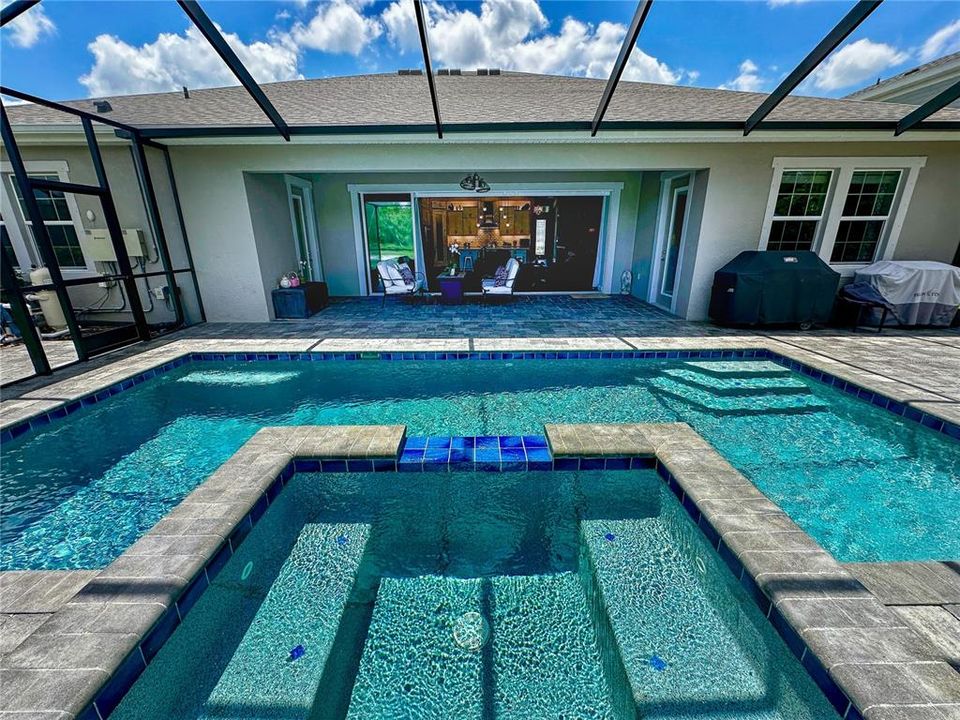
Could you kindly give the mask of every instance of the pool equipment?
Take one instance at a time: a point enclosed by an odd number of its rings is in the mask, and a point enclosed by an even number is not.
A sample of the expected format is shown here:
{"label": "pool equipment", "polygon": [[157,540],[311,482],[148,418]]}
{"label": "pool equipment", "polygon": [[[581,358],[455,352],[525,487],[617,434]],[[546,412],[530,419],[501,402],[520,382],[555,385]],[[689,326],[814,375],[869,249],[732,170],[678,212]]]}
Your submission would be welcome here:
{"label": "pool equipment", "polygon": [[305,653],[305,649],[302,644],[298,644],[298,645],[291,649],[289,653],[289,661],[293,662],[303,657]]}
{"label": "pool equipment", "polygon": [[453,639],[458,646],[472,652],[478,652],[488,640],[490,632],[488,623],[480,613],[475,611],[468,611],[454,622]]}
{"label": "pool equipment", "polygon": [[[36,298],[48,326],[56,331],[68,328],[65,315],[55,292],[50,290],[40,290],[32,293]],[[50,272],[45,266],[30,271],[30,285],[48,285],[52,283]]]}

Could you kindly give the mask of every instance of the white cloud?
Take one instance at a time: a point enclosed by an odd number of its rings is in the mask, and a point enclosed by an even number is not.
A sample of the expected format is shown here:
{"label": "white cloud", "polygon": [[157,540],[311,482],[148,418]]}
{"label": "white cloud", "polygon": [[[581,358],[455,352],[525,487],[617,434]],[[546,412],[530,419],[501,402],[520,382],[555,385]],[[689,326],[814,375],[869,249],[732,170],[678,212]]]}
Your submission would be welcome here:
{"label": "white cloud", "polygon": [[759,69],[757,65],[749,59],[745,59],[739,66],[739,74],[732,80],[719,86],[720,89],[741,91],[748,92],[758,92],[762,90],[766,80],[759,75]]}
{"label": "white cloud", "polygon": [[[155,41],[134,47],[115,36],[103,34],[87,46],[94,57],[94,66],[79,79],[92,96],[170,91],[185,85],[192,88],[239,84],[234,75],[199,32],[191,25],[184,34],[161,33]],[[286,37],[272,36],[269,42],[258,41],[246,44],[236,34],[224,33],[224,37],[256,80],[261,83],[299,78],[297,50]]]}
{"label": "white cloud", "polygon": [[927,62],[960,51],[960,18],[933,33],[925,42],[919,52],[919,57],[922,62]]}
{"label": "white cloud", "polygon": [[[479,14],[470,9],[462,10],[436,2],[424,4],[432,58],[438,66],[465,68],[492,67],[529,72],[564,74],[592,77],[608,77],[626,33],[626,27],[618,23],[604,22],[594,25],[569,17],[564,20],[558,32],[548,33],[549,23],[536,0],[483,0]],[[419,39],[412,3],[396,0],[381,14],[389,42],[401,52],[419,51]],[[625,80],[677,83],[684,73],[635,48],[624,74]]]}
{"label": "white cloud", "polygon": [[820,90],[831,91],[847,88],[875,80],[883,71],[903,63],[909,58],[909,53],[901,51],[890,45],[879,43],[863,38],[842,47],[831,55],[812,75],[814,85]]}
{"label": "white cloud", "polygon": [[356,56],[370,43],[382,34],[382,25],[377,19],[365,16],[362,10],[364,3],[347,0],[334,0],[319,5],[313,18],[306,24],[298,22],[290,32],[290,37],[297,46],[332,53],[344,53]]}
{"label": "white cloud", "polygon": [[[31,48],[45,36],[52,36],[56,34],[57,30],[56,26],[46,14],[43,5],[36,5],[21,14],[4,28],[4,34],[14,46],[25,48]],[[8,5],[5,1],[4,6]]]}

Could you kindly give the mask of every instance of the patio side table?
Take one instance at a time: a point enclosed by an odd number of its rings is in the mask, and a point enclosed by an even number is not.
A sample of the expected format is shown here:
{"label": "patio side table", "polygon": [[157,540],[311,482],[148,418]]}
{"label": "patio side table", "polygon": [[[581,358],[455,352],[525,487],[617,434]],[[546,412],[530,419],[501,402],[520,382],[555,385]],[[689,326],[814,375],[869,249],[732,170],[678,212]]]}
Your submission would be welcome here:
{"label": "patio side table", "polygon": [[328,305],[328,290],[325,282],[305,282],[295,288],[276,288],[272,290],[272,299],[274,307],[274,314],[277,319],[304,319],[312,316]]}
{"label": "patio side table", "polygon": [[444,274],[437,277],[440,287],[441,295],[440,299],[443,304],[462,304],[464,297],[464,282],[466,277],[466,273],[458,273],[454,275]]}

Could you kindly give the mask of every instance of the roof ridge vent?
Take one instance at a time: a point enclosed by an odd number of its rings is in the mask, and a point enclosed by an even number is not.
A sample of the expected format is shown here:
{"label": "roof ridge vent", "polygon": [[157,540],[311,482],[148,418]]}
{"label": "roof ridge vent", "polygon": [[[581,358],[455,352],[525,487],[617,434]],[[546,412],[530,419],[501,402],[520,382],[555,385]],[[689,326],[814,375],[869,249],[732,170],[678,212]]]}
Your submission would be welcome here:
{"label": "roof ridge vent", "polygon": [[112,107],[109,101],[105,100],[98,100],[94,102],[95,109],[99,113],[106,113],[111,111]]}
{"label": "roof ridge vent", "polygon": [[413,69],[398,69],[398,75],[404,76],[415,75],[423,75],[423,70],[418,68]]}
{"label": "roof ridge vent", "polygon": [[486,76],[489,74],[489,70],[486,68],[477,68],[476,72],[477,76]]}

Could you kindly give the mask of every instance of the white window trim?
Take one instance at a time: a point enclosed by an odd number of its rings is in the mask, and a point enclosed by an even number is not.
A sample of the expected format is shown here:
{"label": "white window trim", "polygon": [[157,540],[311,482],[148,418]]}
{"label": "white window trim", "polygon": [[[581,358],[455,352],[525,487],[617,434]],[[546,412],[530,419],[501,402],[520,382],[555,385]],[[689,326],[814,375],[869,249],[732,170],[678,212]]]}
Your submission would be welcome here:
{"label": "white window trim", "polygon": [[[689,230],[689,223],[694,194],[695,170],[676,173],[662,174],[656,224],[656,238],[654,245],[648,293],[648,302],[659,307],[665,307],[659,302],[660,296],[659,288],[662,284],[662,270],[660,258],[668,234],[671,217],[673,194],[669,189],[673,181],[684,177],[688,178],[686,186],[688,194],[684,217],[682,234],[675,277],[675,286],[682,276],[683,262]],[[671,296],[669,311],[675,315],[679,294],[675,292]]]}
{"label": "white window trim", "polygon": [[[20,225],[16,218],[20,219],[26,227],[30,221],[24,216],[12,190],[6,183],[0,182],[0,200],[6,209],[5,216],[9,215],[12,220],[6,223],[22,272],[29,274],[31,264],[42,265],[42,260],[32,240],[24,237],[20,230]],[[69,182],[69,167],[67,161],[51,161],[26,161],[24,165],[28,175],[56,175],[61,182]],[[82,223],[79,208],[73,193],[65,193],[69,213],[78,238],[83,238],[86,231]],[[87,266],[62,268],[60,273],[66,278],[74,278],[99,275],[94,262],[84,257]],[[10,182],[15,182],[12,165],[8,162],[1,162],[0,173],[10,174]],[[33,244],[32,252],[27,248]]]}
{"label": "white window trim", "polygon": [[[603,241],[598,249],[598,266],[601,292],[612,293],[621,195],[624,186],[623,182],[517,183],[497,183],[491,192],[480,195],[445,184],[348,184],[347,189],[351,196],[351,205],[354,223],[354,235],[361,294],[371,294],[366,277],[365,255],[360,194],[410,194],[414,210],[415,248],[418,254],[417,262],[422,264],[423,260],[419,255],[421,245],[418,199],[434,197],[463,197],[467,198],[488,197],[510,197],[519,195],[540,196],[604,196],[601,237]],[[598,277],[595,269],[595,283]]]}
{"label": "white window trim", "polygon": [[783,171],[788,170],[833,170],[834,174],[816,244],[814,249],[821,258],[845,276],[853,275],[855,271],[872,263],[831,263],[830,259],[841,219],[845,199],[855,170],[901,170],[902,174],[894,207],[888,217],[889,229],[882,241],[877,260],[890,260],[894,255],[905,218],[920,171],[926,164],[927,156],[904,156],[900,157],[775,157],[773,163],[773,174],[758,250],[766,250]]}
{"label": "white window trim", "polygon": [[[769,221],[764,224],[765,230],[761,239],[762,250],[766,249],[769,241],[769,237],[773,222],[778,220],[795,221],[804,221],[815,220],[817,224],[813,242],[813,248],[819,247],[823,239],[828,217],[832,204],[832,199],[836,188],[838,172],[836,168],[826,167],[782,167],[775,173],[776,179],[776,186],[772,190],[772,205],[768,205]],[[830,172],[830,177],[826,193],[823,209],[820,216],[776,216],[776,206],[783,173],[788,170],[794,170],[812,172]]]}

